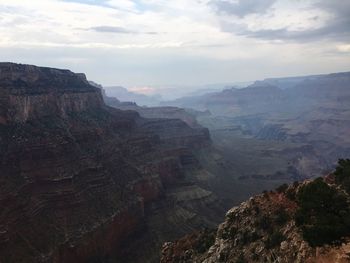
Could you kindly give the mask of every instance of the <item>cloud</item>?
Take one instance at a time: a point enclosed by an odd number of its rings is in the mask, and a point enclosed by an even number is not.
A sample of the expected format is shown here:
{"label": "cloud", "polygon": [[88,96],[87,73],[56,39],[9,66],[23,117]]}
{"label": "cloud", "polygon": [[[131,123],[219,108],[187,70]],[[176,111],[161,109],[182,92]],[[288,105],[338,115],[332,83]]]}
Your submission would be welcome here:
{"label": "cloud", "polygon": [[260,30],[254,31],[246,29],[236,33],[240,35],[259,39],[268,40],[277,40],[290,41],[303,42],[316,41],[330,39],[340,41],[350,41],[350,33],[349,28],[350,24],[334,22],[323,27],[316,29],[301,30],[299,31],[295,30],[291,30],[287,28],[275,29],[270,29]]}
{"label": "cloud", "polygon": [[104,0],[61,0],[59,1],[66,2],[79,3],[83,4],[94,5],[106,5],[104,4],[108,1]]}
{"label": "cloud", "polygon": [[261,14],[267,12],[276,1],[277,0],[262,0],[258,1],[254,0],[240,0],[236,1],[228,0],[213,0],[208,3],[213,6],[215,6],[214,7],[218,13],[225,13],[230,15],[234,15],[241,18],[247,16],[245,15],[254,14]]}
{"label": "cloud", "polygon": [[112,26],[94,26],[96,27],[92,27],[85,29],[88,30],[89,30],[102,33],[108,33],[127,34],[143,34],[156,35],[160,33],[151,31],[145,32],[140,32],[127,29],[122,27]]}
{"label": "cloud", "polygon": [[[329,1],[324,0],[322,1],[313,2],[307,6],[300,7],[296,6],[292,8],[284,10],[277,10],[269,17],[261,15],[261,13],[266,11],[263,6],[257,7],[256,13],[260,10],[260,16],[254,21],[255,25],[259,22],[260,24],[254,28],[245,20],[236,21],[226,20],[221,23],[223,31],[251,38],[266,40],[292,41],[302,43],[314,41],[330,40],[344,42],[350,41],[350,1],[335,0]],[[233,12],[242,17],[246,13],[238,8],[240,2],[237,2]],[[289,24],[283,24],[289,17],[294,17],[295,19],[290,21]],[[278,16],[278,12],[284,12],[284,22],[282,16]],[[229,7],[226,11],[233,13]],[[279,20],[282,26],[278,26]],[[249,3],[248,6],[246,10],[249,10]],[[221,0],[219,2],[228,2]]]}
{"label": "cloud", "polygon": [[[0,0],[0,60],[11,61],[56,67],[69,68],[78,72],[86,72],[91,79],[108,85],[127,85],[143,87],[149,84],[165,85],[170,83],[191,85],[212,82],[242,81],[273,76],[295,75],[349,70],[350,55],[347,38],[349,30],[347,14],[350,9],[346,0],[302,0],[255,0],[221,0],[66,0]],[[279,42],[273,40],[283,40],[283,46]],[[225,12],[224,3],[228,6]]]}
{"label": "cloud", "polygon": [[126,34],[130,34],[137,33],[131,30],[126,29],[122,27],[110,26],[95,26],[97,27],[92,27],[88,28],[88,30],[97,31],[95,32],[110,33],[115,33]]}
{"label": "cloud", "polygon": [[132,11],[136,6],[136,4],[131,0],[57,0],[60,1],[70,3],[74,3],[86,5],[99,6],[109,8],[125,10]]}

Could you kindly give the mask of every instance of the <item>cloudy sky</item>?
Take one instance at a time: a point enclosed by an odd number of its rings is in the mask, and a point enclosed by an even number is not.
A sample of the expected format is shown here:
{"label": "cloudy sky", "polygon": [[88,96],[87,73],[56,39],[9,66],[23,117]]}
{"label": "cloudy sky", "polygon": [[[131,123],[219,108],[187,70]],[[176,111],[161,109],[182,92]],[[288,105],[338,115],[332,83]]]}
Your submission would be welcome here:
{"label": "cloudy sky", "polygon": [[105,85],[121,85],[137,88],[172,84],[189,85],[246,81],[270,77],[300,75],[345,71],[350,71],[350,1],[344,0],[175,0],[0,0],[0,60],[71,69],[76,72],[85,72],[90,79]]}

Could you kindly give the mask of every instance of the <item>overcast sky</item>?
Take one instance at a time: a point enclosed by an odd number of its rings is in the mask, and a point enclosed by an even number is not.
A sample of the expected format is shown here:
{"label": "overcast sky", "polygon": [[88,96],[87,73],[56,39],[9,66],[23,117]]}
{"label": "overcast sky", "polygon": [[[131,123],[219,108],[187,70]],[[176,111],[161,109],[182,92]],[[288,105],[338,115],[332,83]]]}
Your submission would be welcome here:
{"label": "overcast sky", "polygon": [[123,85],[129,87],[144,87],[169,84],[192,85],[244,81],[273,77],[344,71],[350,71],[350,0],[344,0],[288,0],[114,0],[0,0],[0,60],[71,69],[76,72],[85,72],[89,79],[105,85]]}

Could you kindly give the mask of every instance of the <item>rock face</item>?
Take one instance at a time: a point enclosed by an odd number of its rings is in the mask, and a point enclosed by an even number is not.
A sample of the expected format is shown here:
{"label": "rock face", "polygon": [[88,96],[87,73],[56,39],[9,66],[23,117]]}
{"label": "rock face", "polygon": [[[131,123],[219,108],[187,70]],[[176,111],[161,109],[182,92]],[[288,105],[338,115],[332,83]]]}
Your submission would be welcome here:
{"label": "rock face", "polygon": [[[207,263],[226,262],[230,263],[241,262],[284,262],[289,263],[300,262],[315,263],[322,262],[329,263],[333,262],[344,263],[350,261],[350,241],[346,233],[341,233],[346,236],[330,245],[325,244],[312,247],[306,239],[303,232],[296,222],[296,216],[299,212],[300,201],[294,198],[310,181],[280,189],[276,192],[272,191],[253,197],[228,211],[225,220],[217,229],[195,232],[174,242],[168,242],[163,245],[161,263]],[[336,187],[331,179],[329,188],[343,195],[343,190]],[[313,238],[320,238],[324,228],[320,228],[317,233],[311,233]],[[327,238],[333,233],[328,232]],[[332,217],[337,212],[332,211]],[[323,220],[327,218],[322,214]],[[349,208],[342,207],[345,211]],[[315,221],[322,225],[321,221]],[[331,226],[337,223],[331,222]],[[332,231],[338,231],[335,227]]]}
{"label": "rock face", "polygon": [[[106,106],[103,102],[100,90],[87,82],[84,74],[75,74],[69,71],[8,63],[0,63],[0,192],[0,254],[1,262],[91,262],[95,261],[132,262],[156,262],[158,247],[165,239],[177,237],[198,226],[214,224],[215,219],[198,216],[205,212],[220,210],[216,197],[210,190],[205,190],[186,175],[202,169],[193,152],[211,145],[208,130],[201,128],[193,129],[180,120],[145,120],[133,111],[122,111]],[[199,193],[194,196],[184,194],[190,186]],[[168,228],[166,234],[160,230],[166,223]]]}
{"label": "rock face", "polygon": [[0,114],[0,121],[3,123],[14,121],[19,122],[25,122],[25,121],[55,114],[62,117],[71,112],[81,112],[91,108],[100,108],[103,104],[100,92],[95,88],[89,85],[84,74],[75,74],[67,70],[60,70],[48,68],[38,68],[34,66],[26,66],[9,63],[0,63],[0,82],[1,90],[0,99],[1,105]]}

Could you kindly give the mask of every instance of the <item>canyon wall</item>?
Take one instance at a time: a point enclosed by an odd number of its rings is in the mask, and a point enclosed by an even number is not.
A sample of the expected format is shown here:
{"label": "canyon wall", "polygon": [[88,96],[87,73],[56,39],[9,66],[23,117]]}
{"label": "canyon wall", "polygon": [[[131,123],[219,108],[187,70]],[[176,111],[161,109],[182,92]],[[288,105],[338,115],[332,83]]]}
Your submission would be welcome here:
{"label": "canyon wall", "polygon": [[169,238],[175,238],[189,230],[214,223],[219,217],[207,219],[204,215],[207,210],[222,211],[216,197],[210,190],[202,188],[189,174],[203,169],[193,153],[210,146],[211,142],[207,128],[192,128],[180,120],[144,119],[137,112],[116,110],[103,104],[101,91],[87,82],[84,74],[75,74],[71,71],[0,62],[0,202],[2,209],[0,216],[0,257],[3,262],[87,262],[97,260],[119,262],[157,262],[160,243]]}

